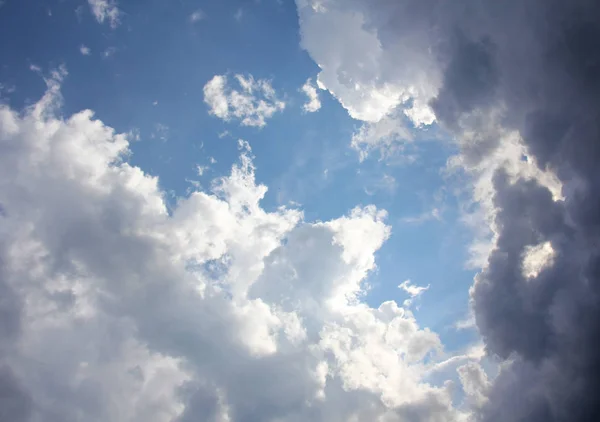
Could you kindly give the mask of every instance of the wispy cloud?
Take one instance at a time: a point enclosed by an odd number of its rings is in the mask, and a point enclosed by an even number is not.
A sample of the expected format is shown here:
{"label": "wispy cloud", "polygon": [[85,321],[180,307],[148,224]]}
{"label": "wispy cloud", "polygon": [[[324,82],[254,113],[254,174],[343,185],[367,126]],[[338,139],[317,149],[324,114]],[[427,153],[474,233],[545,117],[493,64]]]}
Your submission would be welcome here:
{"label": "wispy cloud", "polygon": [[121,12],[118,7],[116,0],[88,0],[89,5],[93,14],[98,22],[101,23],[108,22],[112,29],[117,27],[120,23]]}
{"label": "wispy cloud", "polygon": [[317,89],[312,83],[311,79],[309,78],[302,87],[301,89],[308,98],[308,100],[303,106],[303,110],[310,113],[318,111],[321,107],[321,102],[318,94]]}

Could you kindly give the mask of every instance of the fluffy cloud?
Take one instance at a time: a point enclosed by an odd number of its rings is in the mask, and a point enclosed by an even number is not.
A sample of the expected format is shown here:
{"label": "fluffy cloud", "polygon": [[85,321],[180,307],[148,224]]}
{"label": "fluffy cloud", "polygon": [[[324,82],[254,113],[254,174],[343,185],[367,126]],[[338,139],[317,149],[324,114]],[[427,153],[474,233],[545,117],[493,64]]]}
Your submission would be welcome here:
{"label": "fluffy cloud", "polygon": [[[353,117],[374,123],[404,104],[429,104],[438,122],[451,132],[461,150],[454,163],[469,173],[475,181],[473,196],[479,206],[481,220],[488,222],[492,238],[484,252],[483,269],[477,276],[471,294],[475,317],[489,353],[508,360],[486,392],[488,400],[475,400],[483,405],[476,418],[485,421],[591,421],[600,419],[600,407],[595,395],[600,382],[600,349],[597,334],[600,325],[599,228],[600,204],[599,163],[600,105],[599,61],[600,9],[595,1],[583,0],[563,2],[482,1],[466,5],[436,0],[375,1],[297,0],[304,46],[322,69],[318,80],[336,96]],[[463,379],[476,379],[473,367],[461,370]]]}
{"label": "fluffy cloud", "polygon": [[88,0],[89,5],[94,16],[99,23],[108,22],[111,28],[116,28],[120,23],[120,17],[121,13],[115,0]]}
{"label": "fluffy cloud", "polygon": [[[361,151],[361,156],[366,156],[373,147],[388,150],[390,145],[410,139],[407,127],[413,126],[418,127],[430,125],[435,121],[435,116],[428,103],[436,94],[441,82],[441,73],[428,44],[434,34],[413,22],[415,12],[421,14],[427,13],[424,7],[412,7],[401,2],[385,5],[385,9],[361,0],[346,1],[336,0],[296,0],[300,22],[301,43],[321,69],[317,79],[318,85],[336,97],[354,119],[367,122],[353,140],[353,145]],[[381,128],[376,127],[381,120],[387,120]]]}
{"label": "fluffy cloud", "polygon": [[88,47],[82,44],[79,49],[81,54],[85,56],[87,56],[91,54],[91,49]]}
{"label": "fluffy cloud", "polygon": [[[424,45],[411,42],[413,38],[417,41],[423,41],[419,36],[422,29],[410,24],[411,17],[408,13],[400,24],[405,30],[407,39],[403,40],[386,38],[385,32],[371,23],[371,11],[378,11],[364,2],[359,1],[345,2],[334,0],[319,1],[313,0],[297,0],[303,46],[322,69],[318,76],[318,83],[334,95],[348,111],[353,118],[370,122],[377,122],[398,106],[408,110],[414,107],[427,107],[427,101],[435,95],[439,79],[439,71],[423,53]],[[398,56],[402,57],[403,63],[399,66]],[[378,19],[387,19],[383,15]]]}
{"label": "fluffy cloud", "polygon": [[272,86],[270,81],[262,79],[255,80],[252,75],[246,76],[236,74],[235,79],[241,89],[240,92],[228,86],[227,75],[215,75],[204,87],[204,101],[209,107],[209,113],[226,121],[233,119],[239,120],[242,125],[249,126],[262,127],[266,125],[266,120],[270,118],[276,113],[285,109],[285,102],[279,100],[275,91]]}
{"label": "fluffy cloud", "polygon": [[256,183],[249,144],[240,141],[241,158],[228,176],[214,180],[211,192],[195,191],[168,210],[156,178],[125,162],[129,141],[85,110],[63,119],[56,116],[60,104],[59,83],[65,72],[57,72],[47,79],[48,91],[40,101],[21,112],[0,104],[0,332],[0,386],[3,420],[20,421],[226,421],[441,421],[464,420],[467,414],[452,407],[451,384],[436,386],[423,382],[427,368],[442,348],[437,334],[419,327],[410,311],[388,301],[373,309],[361,302],[364,280],[375,267],[375,254],[390,234],[385,212],[372,206],[354,209],[346,216],[326,222],[305,223],[299,210],[282,208],[268,213],[259,205],[268,188]]}
{"label": "fluffy cloud", "polygon": [[317,90],[317,89],[313,84],[310,77],[301,88],[302,92],[308,97],[308,101],[303,106],[303,110],[310,113],[318,111],[321,107],[321,104]]}

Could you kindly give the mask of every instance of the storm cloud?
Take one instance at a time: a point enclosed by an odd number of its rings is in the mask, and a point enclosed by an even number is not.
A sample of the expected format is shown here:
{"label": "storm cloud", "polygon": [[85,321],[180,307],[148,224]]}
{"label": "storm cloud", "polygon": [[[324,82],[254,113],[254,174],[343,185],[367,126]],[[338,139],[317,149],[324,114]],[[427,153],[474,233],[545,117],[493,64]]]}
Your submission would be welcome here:
{"label": "storm cloud", "polygon": [[[462,151],[457,161],[479,180],[475,197],[483,202],[494,234],[490,251],[470,293],[478,327],[489,354],[507,362],[487,390],[487,400],[475,416],[481,421],[600,421],[600,405],[596,399],[600,378],[600,301],[600,169],[600,6],[596,1],[522,0],[465,2],[435,1],[325,1],[318,4],[297,0],[304,46],[321,66],[319,80],[353,115],[372,127],[399,108],[410,117],[409,107],[429,105],[439,123],[450,132]],[[327,38],[329,29],[319,25],[325,15],[343,21],[339,16],[361,22],[352,29],[377,49],[368,51],[340,49],[338,54],[327,58],[326,41],[317,46],[314,40]],[[352,84],[357,82],[371,93],[386,92],[387,105],[376,118],[365,118],[356,112],[368,108],[375,94],[353,92]],[[537,270],[526,274],[523,263],[533,251],[546,251],[546,256],[534,265]],[[365,63],[366,57],[374,59],[354,73],[351,62]],[[554,177],[556,193],[546,181]],[[339,69],[350,70],[341,79]],[[488,196],[479,193],[484,184]],[[370,86],[365,82],[375,74]]]}

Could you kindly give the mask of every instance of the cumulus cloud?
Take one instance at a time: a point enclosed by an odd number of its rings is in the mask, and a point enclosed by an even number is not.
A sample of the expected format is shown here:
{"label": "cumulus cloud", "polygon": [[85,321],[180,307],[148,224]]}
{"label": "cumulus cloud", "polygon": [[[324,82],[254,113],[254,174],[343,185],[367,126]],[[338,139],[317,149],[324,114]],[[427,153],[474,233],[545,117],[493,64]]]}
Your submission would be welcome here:
{"label": "cumulus cloud", "polygon": [[127,162],[129,139],[95,118],[89,109],[64,118],[59,117],[61,71],[47,77],[48,91],[41,100],[21,112],[0,104],[0,317],[0,390],[5,401],[0,414],[10,421],[138,421],[332,421],[367,420],[392,421],[463,421],[466,414],[452,406],[450,384],[435,386],[424,381],[426,361],[434,361],[442,346],[436,333],[420,328],[411,312],[391,301],[373,309],[361,301],[366,277],[375,267],[375,254],[390,235],[385,212],[373,206],[355,208],[345,216],[325,222],[304,222],[300,210],[283,208],[268,212],[259,205],[268,188],[256,182],[250,145],[240,140],[240,158],[229,175],[214,180],[210,191],[193,191],[169,210],[157,179]]}
{"label": "cumulus cloud", "polygon": [[194,11],[189,17],[190,22],[193,23],[199,22],[199,21],[204,19],[206,15],[205,14],[201,9],[197,9],[199,10]]}
{"label": "cumulus cloud", "polygon": [[[451,132],[461,150],[453,164],[467,171],[475,182],[472,193],[480,211],[479,217],[491,227],[489,247],[480,249],[485,255],[471,293],[474,314],[489,353],[507,361],[499,375],[486,390],[487,397],[476,417],[484,421],[592,421],[600,418],[596,392],[600,383],[600,342],[596,339],[600,320],[599,236],[600,190],[598,169],[600,126],[600,59],[600,9],[595,1],[581,0],[566,2],[484,1],[465,5],[437,0],[376,1],[297,0],[303,45],[322,69],[318,80],[336,96],[353,117],[372,122],[379,121],[401,104],[429,104],[438,122]],[[463,375],[476,373],[470,367]]]}
{"label": "cumulus cloud", "polygon": [[228,84],[228,79],[226,75],[215,75],[204,87],[204,101],[209,107],[209,113],[226,121],[236,119],[244,126],[265,127],[267,119],[271,118],[275,113],[283,111],[285,107],[285,102],[279,99],[269,80],[261,79],[255,80],[252,75],[245,76],[238,74],[234,77],[241,90],[232,89]]}
{"label": "cumulus cloud", "polygon": [[97,21],[100,23],[108,22],[112,29],[117,27],[120,23],[121,12],[118,7],[116,0],[88,0],[89,5],[92,12]]}
{"label": "cumulus cloud", "polygon": [[91,49],[88,47],[82,44],[79,49],[81,54],[85,56],[87,56],[91,54]]}
{"label": "cumulus cloud", "polygon": [[313,84],[310,77],[301,88],[302,92],[308,97],[308,101],[303,105],[303,110],[310,113],[318,111],[321,107],[321,104],[317,90],[317,89]]}
{"label": "cumulus cloud", "polygon": [[[435,121],[435,116],[428,103],[435,96],[441,81],[441,74],[433,56],[428,50],[431,35],[429,30],[414,24],[412,20],[415,13],[422,14],[426,12],[423,7],[412,7],[401,2],[380,7],[365,1],[317,0],[296,0],[300,22],[301,44],[321,69],[317,79],[318,86],[329,91],[347,110],[350,116],[366,123],[361,132],[353,142],[354,146],[366,146],[361,153],[366,154],[376,145],[386,146],[407,139],[404,120],[408,120],[412,126],[419,127],[430,125]],[[389,120],[382,129],[373,129],[383,119]],[[392,134],[389,129],[392,124],[398,128]]]}

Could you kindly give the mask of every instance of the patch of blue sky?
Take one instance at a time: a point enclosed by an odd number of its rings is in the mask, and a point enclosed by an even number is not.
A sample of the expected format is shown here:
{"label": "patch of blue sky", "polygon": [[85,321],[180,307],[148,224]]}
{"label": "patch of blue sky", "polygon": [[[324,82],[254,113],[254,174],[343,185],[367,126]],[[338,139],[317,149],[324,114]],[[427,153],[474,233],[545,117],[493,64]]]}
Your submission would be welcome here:
{"label": "patch of blue sky", "polygon": [[[262,206],[270,210],[283,204],[299,204],[307,220],[326,220],[346,213],[356,205],[372,203],[388,211],[393,235],[378,253],[378,270],[370,276],[371,289],[365,300],[374,306],[388,299],[402,303],[408,296],[396,286],[408,278],[416,285],[431,285],[413,306],[420,323],[438,332],[447,348],[457,349],[475,340],[473,331],[456,331],[452,325],[465,317],[473,271],[465,269],[470,234],[460,222],[457,200],[442,172],[448,158],[455,152],[448,144],[430,139],[428,133],[407,147],[415,161],[381,159],[375,151],[361,164],[356,151],[350,148],[350,139],[361,123],[350,118],[341,105],[327,93],[320,91],[322,107],[318,113],[305,113],[301,108],[307,97],[298,90],[308,78],[316,78],[319,68],[301,48],[295,3],[265,0],[261,2],[233,1],[129,1],[121,3],[122,23],[116,30],[96,22],[85,1],[27,1],[28,7],[9,1],[0,15],[0,53],[5,60],[0,70],[0,80],[17,88],[2,95],[15,108],[35,101],[44,90],[43,80],[29,66],[39,66],[43,73],[64,63],[70,73],[62,87],[65,116],[82,109],[94,109],[98,118],[122,132],[136,132],[140,140],[132,143],[130,162],[159,177],[162,188],[171,193],[171,200],[186,195],[195,180],[206,190],[213,178],[227,174],[239,155],[236,139],[243,138],[252,145],[258,181],[270,187]],[[275,114],[263,128],[241,126],[236,120],[226,122],[209,114],[203,96],[203,86],[215,75],[225,74],[231,78],[238,73],[272,81],[272,85],[286,105],[284,112]],[[89,48],[89,55],[82,54],[81,46]],[[201,176],[197,166],[206,167]],[[433,127],[430,138],[438,137]]]}

